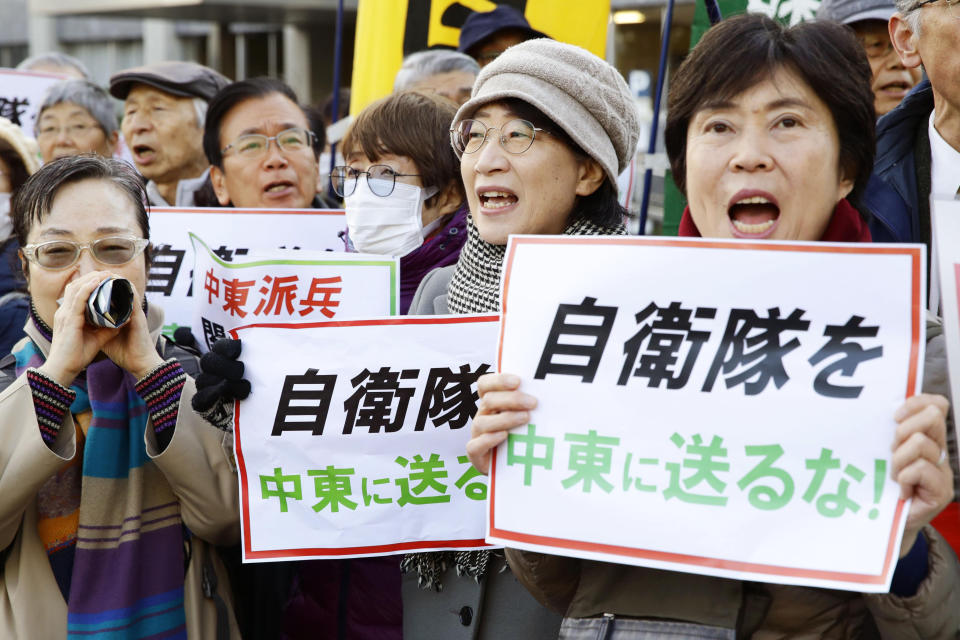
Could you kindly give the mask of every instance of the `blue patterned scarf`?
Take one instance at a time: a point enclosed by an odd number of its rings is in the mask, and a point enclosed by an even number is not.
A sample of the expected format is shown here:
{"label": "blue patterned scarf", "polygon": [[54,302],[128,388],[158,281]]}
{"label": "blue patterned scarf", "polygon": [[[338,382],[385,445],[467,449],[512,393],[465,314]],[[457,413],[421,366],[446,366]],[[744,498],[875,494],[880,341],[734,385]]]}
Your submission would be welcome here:
{"label": "blue patterned scarf", "polygon": [[[178,502],[163,475],[147,455],[144,438],[148,415],[146,405],[136,392],[134,378],[106,358],[87,367],[85,380],[81,377],[70,387],[78,394],[70,408],[79,432],[89,422],[85,435],[77,433],[78,444],[83,441],[82,464],[78,474],[73,460],[42,486],[37,499],[40,519],[66,516],[72,508],[78,511],[76,532],[68,532],[47,549],[51,565],[68,607],[68,638],[110,640],[185,638],[183,529]],[[44,354],[32,338],[24,338],[14,348],[17,375],[44,362]],[[34,316],[34,326],[43,338],[48,338],[49,329]]]}

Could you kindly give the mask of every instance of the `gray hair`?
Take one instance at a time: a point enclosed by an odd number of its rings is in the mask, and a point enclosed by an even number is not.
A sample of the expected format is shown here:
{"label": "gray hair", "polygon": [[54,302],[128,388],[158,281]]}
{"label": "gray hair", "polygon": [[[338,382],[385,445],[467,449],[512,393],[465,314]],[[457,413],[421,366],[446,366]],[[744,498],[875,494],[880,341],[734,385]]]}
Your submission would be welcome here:
{"label": "gray hair", "polygon": [[72,56],[56,51],[44,53],[29,57],[18,64],[16,69],[21,70],[31,70],[36,67],[45,65],[65,67],[70,67],[82,74],[83,78],[91,81],[92,77],[88,69],[83,62]]}
{"label": "gray hair", "polygon": [[424,78],[443,73],[462,71],[477,75],[480,70],[478,63],[471,57],[462,53],[446,50],[428,50],[414,53],[409,55],[404,59],[401,67],[395,77],[394,92],[404,91],[412,88]]}
{"label": "gray hair", "polygon": [[920,11],[916,8],[917,0],[894,0],[896,8],[901,18],[907,23],[911,30],[915,35],[919,36],[921,30]]}
{"label": "gray hair", "polygon": [[118,129],[114,102],[106,90],[86,80],[75,79],[60,82],[51,86],[48,90],[38,112],[38,121],[46,109],[65,103],[75,104],[85,109],[96,121],[108,137]]}
{"label": "gray hair", "polygon": [[197,126],[202,131],[205,127],[205,120],[208,108],[208,102],[201,98],[195,96],[192,100],[196,116]]}

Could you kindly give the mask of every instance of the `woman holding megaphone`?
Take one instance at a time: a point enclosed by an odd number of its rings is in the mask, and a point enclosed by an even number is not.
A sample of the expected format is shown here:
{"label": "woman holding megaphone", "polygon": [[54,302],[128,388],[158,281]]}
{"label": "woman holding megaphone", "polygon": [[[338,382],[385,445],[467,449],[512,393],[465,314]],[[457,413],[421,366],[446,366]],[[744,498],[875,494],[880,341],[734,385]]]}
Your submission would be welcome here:
{"label": "woman holding megaphone", "polygon": [[59,638],[81,632],[85,637],[238,637],[226,589],[216,590],[219,561],[206,543],[234,543],[238,537],[237,479],[232,463],[230,421],[214,425],[189,408],[195,389],[191,375],[198,370],[197,357],[161,337],[162,311],[144,300],[149,264],[149,228],[142,182],[127,164],[92,154],[56,159],[33,175],[13,198],[12,214],[32,307],[23,338],[0,364],[0,638]]}

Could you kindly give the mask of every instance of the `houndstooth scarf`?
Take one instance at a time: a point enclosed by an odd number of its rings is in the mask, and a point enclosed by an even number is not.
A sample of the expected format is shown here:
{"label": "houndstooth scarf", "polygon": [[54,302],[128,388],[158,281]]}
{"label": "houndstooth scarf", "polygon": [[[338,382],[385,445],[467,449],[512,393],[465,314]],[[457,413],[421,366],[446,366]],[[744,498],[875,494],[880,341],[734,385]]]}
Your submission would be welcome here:
{"label": "houndstooth scarf", "polygon": [[[471,215],[468,219],[468,239],[462,250],[449,286],[447,303],[450,313],[487,313],[500,311],[500,290],[502,265],[506,249],[506,245],[493,245],[482,240]],[[578,217],[563,231],[563,235],[626,235],[625,227],[620,223],[612,227],[598,225],[582,217]]]}
{"label": "houndstooth scarf", "polygon": [[[502,265],[506,247],[502,245],[493,245],[482,240],[471,216],[467,216],[468,238],[462,250],[453,276],[448,287],[448,308],[451,313],[487,313],[500,311],[500,286]],[[419,588],[442,590],[441,576],[449,565],[454,566],[458,576],[468,575],[478,582],[485,576],[490,559],[491,551],[437,552],[407,554],[401,562],[401,572],[417,572]],[[610,227],[598,225],[582,217],[578,217],[564,230],[563,235],[626,235],[625,227],[621,224]]]}

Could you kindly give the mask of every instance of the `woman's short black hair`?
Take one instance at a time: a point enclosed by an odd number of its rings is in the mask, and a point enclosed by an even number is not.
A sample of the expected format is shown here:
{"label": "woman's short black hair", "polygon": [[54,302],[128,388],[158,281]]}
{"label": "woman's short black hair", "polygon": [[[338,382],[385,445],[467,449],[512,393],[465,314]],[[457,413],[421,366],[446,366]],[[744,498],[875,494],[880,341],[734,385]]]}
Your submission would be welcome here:
{"label": "woman's short black hair", "polygon": [[831,113],[839,140],[839,164],[843,176],[855,182],[849,198],[856,205],[868,181],[872,170],[876,144],[874,98],[871,86],[872,73],[864,52],[849,28],[826,20],[787,27],[763,15],[749,14],[728,18],[710,29],[693,49],[673,77],[668,98],[665,140],[674,180],[682,192],[686,193],[686,146],[689,123],[705,104],[726,101],[771,77],[782,69],[796,73],[825,104]]}
{"label": "woman's short black hair", "polygon": [[[300,108],[308,122],[308,129],[314,129],[317,125],[300,103],[293,89],[279,79],[266,77],[257,77],[231,83],[219,91],[209,102],[204,125],[203,148],[208,161],[213,166],[222,168],[222,149],[228,142],[220,140],[220,130],[223,119],[238,104],[250,99],[259,98],[274,94],[280,94],[289,99]],[[325,141],[323,136],[313,135],[312,144],[315,156],[319,157]]]}
{"label": "woman's short black hair", "polygon": [[28,235],[34,224],[41,222],[48,214],[59,190],[66,185],[90,179],[104,180],[113,183],[127,196],[134,210],[137,223],[144,238],[149,239],[149,226],[147,198],[141,178],[129,164],[123,161],[104,157],[94,153],[59,158],[46,164],[33,174],[13,196],[11,204],[11,211],[14,233],[21,247],[27,244]]}
{"label": "woman's short black hair", "polygon": [[[616,185],[610,180],[609,176],[605,176],[604,180],[598,189],[588,196],[578,196],[571,217],[580,216],[600,226],[613,227],[622,224],[628,212],[619,202]],[[536,127],[547,130],[556,139],[562,142],[577,156],[585,159],[590,157],[565,131],[537,108],[522,100],[514,98],[509,98],[499,102],[513,114],[532,123]]]}

